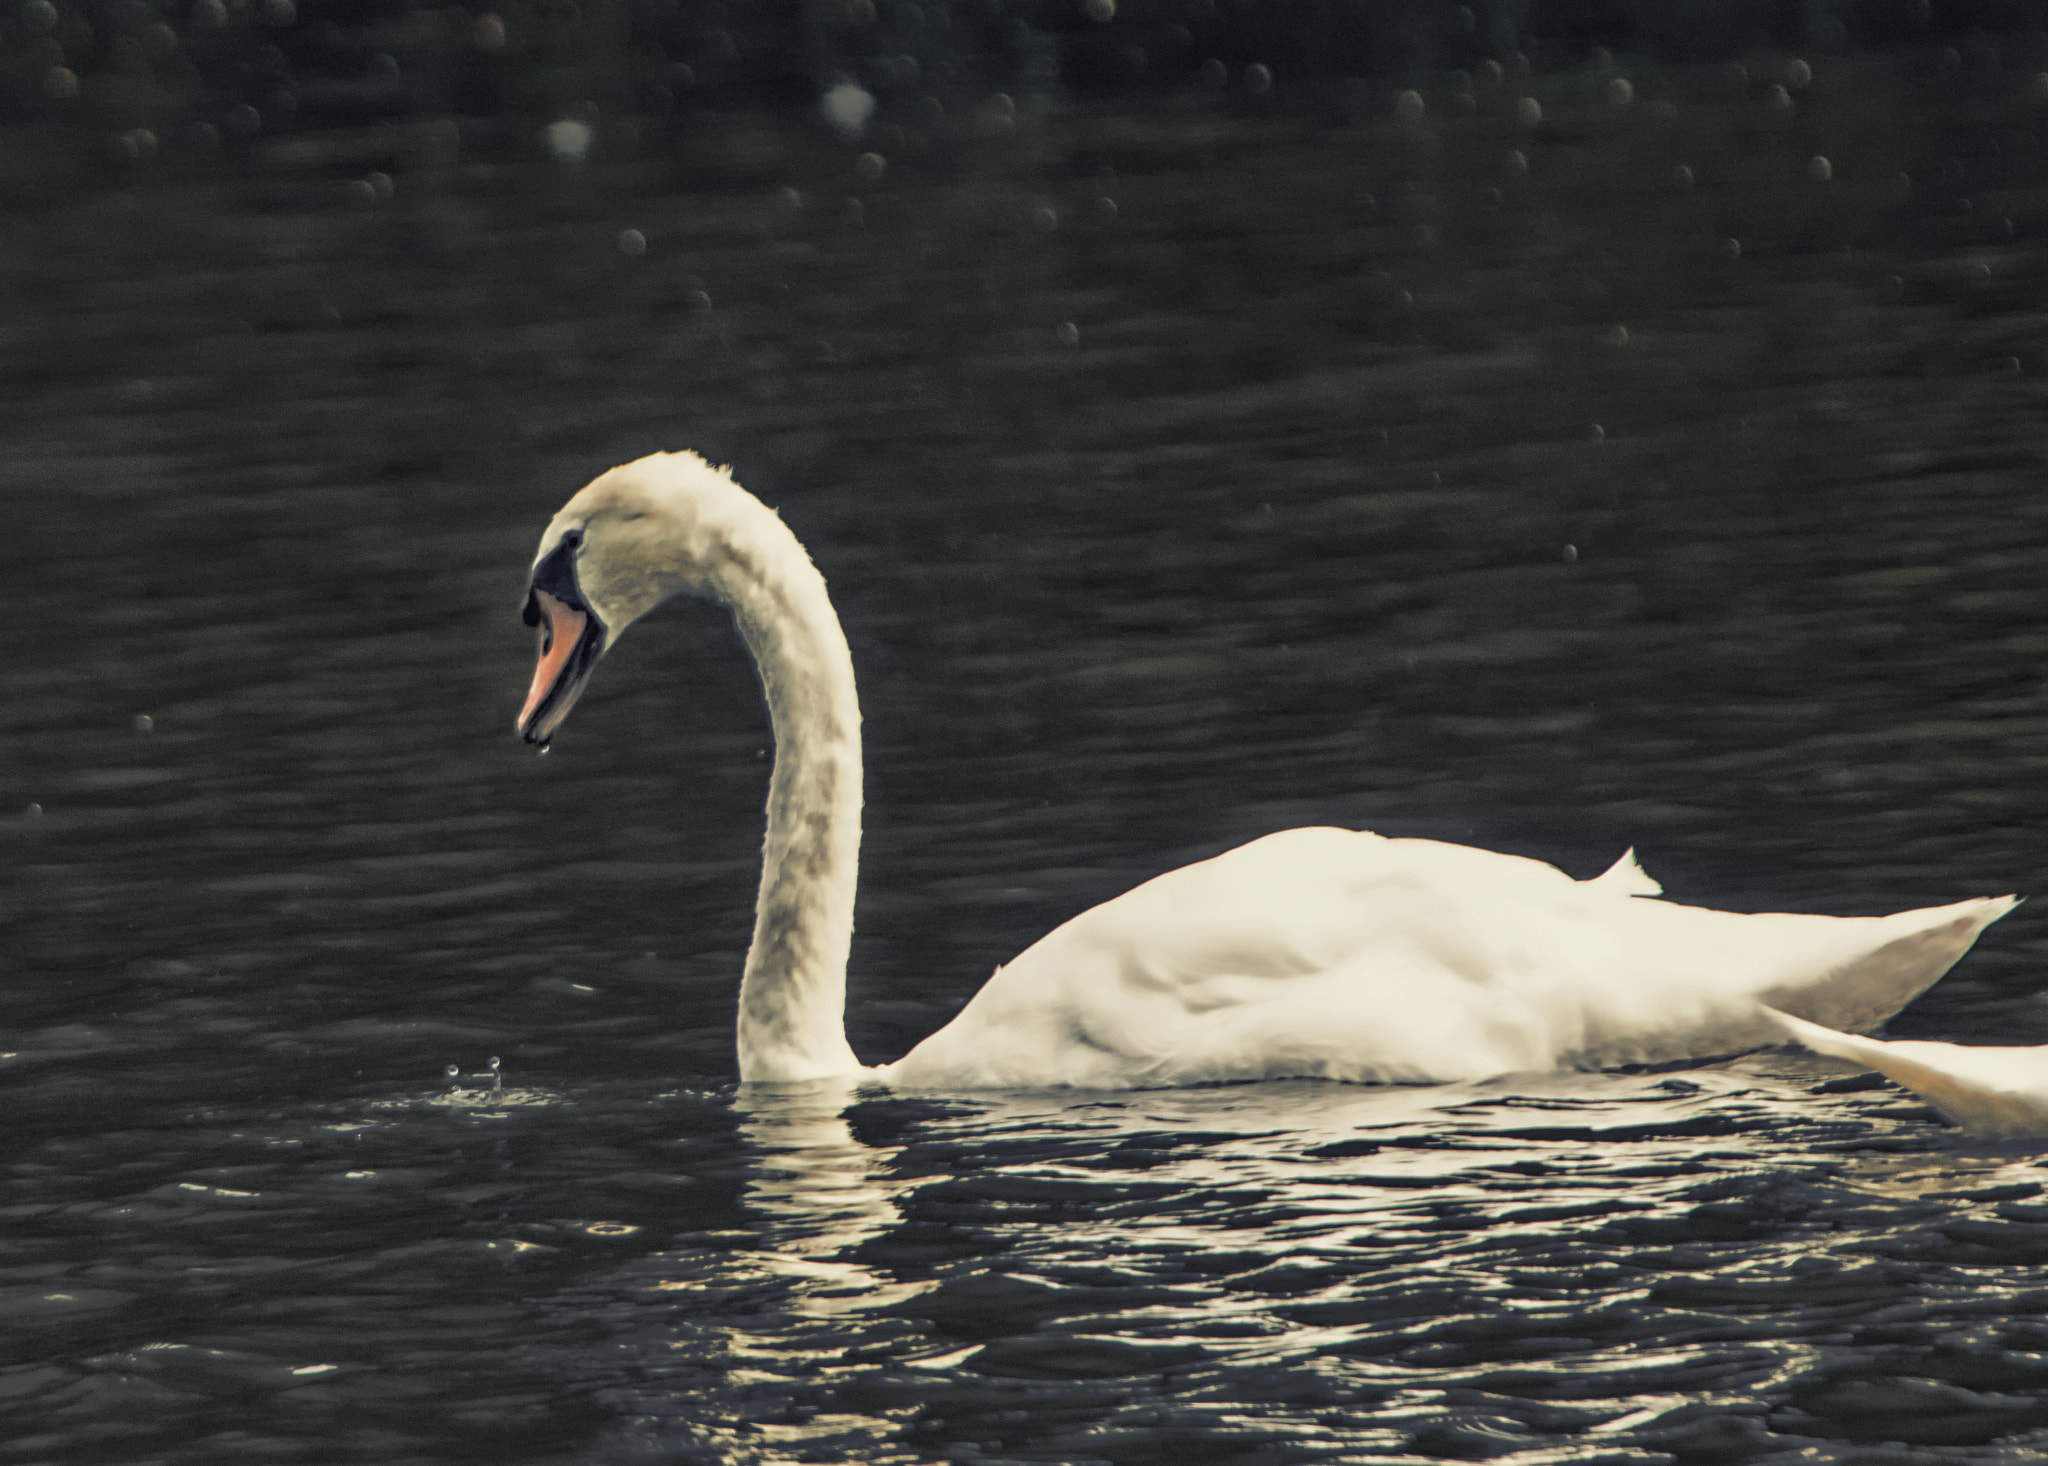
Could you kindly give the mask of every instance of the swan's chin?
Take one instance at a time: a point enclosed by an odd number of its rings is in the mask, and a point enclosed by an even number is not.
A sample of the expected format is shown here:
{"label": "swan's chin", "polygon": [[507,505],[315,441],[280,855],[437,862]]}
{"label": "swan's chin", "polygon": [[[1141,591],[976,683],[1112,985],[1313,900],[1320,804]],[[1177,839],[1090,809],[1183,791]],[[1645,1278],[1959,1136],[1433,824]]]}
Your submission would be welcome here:
{"label": "swan's chin", "polygon": [[538,655],[533,680],[515,727],[525,741],[544,747],[576,702],[604,647],[604,626],[590,610],[535,587],[528,611],[539,627]]}

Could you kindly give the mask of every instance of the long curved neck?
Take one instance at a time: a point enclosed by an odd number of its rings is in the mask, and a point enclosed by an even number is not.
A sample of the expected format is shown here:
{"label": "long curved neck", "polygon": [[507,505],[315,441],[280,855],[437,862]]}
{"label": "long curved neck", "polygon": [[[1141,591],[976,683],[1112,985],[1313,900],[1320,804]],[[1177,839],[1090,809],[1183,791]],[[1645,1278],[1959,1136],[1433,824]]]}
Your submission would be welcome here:
{"label": "long curved neck", "polygon": [[860,717],[850,652],[819,572],[780,518],[764,509],[733,528],[718,582],[760,671],[776,743],[755,926],[741,987],[737,1039],[742,1081],[791,1082],[853,1074],[861,1067],[844,1038],[845,976],[852,934],[862,800]]}

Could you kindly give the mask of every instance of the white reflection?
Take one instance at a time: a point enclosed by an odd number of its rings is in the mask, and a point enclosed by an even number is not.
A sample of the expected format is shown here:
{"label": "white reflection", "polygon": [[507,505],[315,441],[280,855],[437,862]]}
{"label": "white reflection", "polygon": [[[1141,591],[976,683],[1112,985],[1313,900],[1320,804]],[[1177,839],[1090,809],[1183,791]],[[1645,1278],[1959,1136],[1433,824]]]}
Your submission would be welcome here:
{"label": "white reflection", "polygon": [[778,1250],[813,1253],[854,1245],[896,1219],[890,1191],[880,1177],[878,1163],[886,1154],[857,1143],[843,1113],[856,1096],[849,1084],[828,1080],[805,1084],[741,1085],[732,1102],[740,1133],[753,1157],[753,1177],[745,1187],[744,1200],[767,1220]]}
{"label": "white reflection", "polygon": [[798,1286],[788,1305],[808,1314],[873,1310],[925,1291],[931,1283],[900,1283],[842,1255],[894,1225],[900,1216],[894,1197],[912,1183],[894,1179],[887,1170],[894,1151],[860,1144],[844,1116],[856,1093],[844,1081],[826,1080],[803,1084],[744,1084],[732,1102],[752,1173],[743,1190],[742,1202],[762,1219],[761,1250],[744,1255]]}
{"label": "white reflection", "polygon": [[1961,1136],[1959,1149],[1915,1154],[1886,1154],[1854,1157],[1844,1168],[1841,1179],[1852,1186],[1892,1201],[1928,1199],[1991,1202],[2003,1200],[2037,1200],[2045,1179],[2036,1142],[2005,1143],[1968,1140]]}

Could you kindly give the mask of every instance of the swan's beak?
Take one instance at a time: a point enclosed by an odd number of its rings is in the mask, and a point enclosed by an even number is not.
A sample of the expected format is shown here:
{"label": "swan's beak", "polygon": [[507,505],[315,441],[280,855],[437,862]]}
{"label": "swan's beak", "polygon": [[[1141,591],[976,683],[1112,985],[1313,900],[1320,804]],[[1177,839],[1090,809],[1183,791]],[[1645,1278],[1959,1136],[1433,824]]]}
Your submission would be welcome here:
{"label": "swan's beak", "polygon": [[524,612],[525,621],[539,629],[537,663],[528,696],[515,726],[525,741],[544,747],[574,704],[605,646],[605,627],[583,601],[575,584],[573,551],[566,546],[537,565]]}

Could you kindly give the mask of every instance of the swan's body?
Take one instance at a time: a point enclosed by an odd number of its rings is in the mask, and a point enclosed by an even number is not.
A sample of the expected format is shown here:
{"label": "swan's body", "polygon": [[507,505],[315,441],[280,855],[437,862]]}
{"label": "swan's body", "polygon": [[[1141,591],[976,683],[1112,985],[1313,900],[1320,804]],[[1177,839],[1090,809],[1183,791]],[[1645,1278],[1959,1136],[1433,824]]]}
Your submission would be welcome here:
{"label": "swan's body", "polygon": [[1875,1026],[1933,982],[2010,903],[1985,900],[1879,918],[1730,914],[1648,899],[1659,890],[1628,856],[1602,876],[1582,883],[1541,862],[1438,842],[1313,827],[1285,831],[1160,877],[1065,923],[998,971],[951,1024],[875,1075],[896,1087],[1151,1086],[1302,1076],[1367,1082],[1471,1080],[1508,1072],[1662,1062],[1736,1053],[1777,1040],[1753,1004],[1764,995],[1850,1028]]}
{"label": "swan's body", "polygon": [[1704,1058],[1769,1044],[1777,1035],[1759,1000],[1852,1030],[1875,1027],[1939,977],[2013,901],[1996,897],[1879,918],[1728,914],[1666,903],[1629,855],[1597,879],[1579,882],[1540,862],[1435,842],[1332,829],[1289,830],[1162,876],[1069,921],[1000,969],[952,1022],[895,1063],[863,1070],[846,1043],[842,1021],[862,804],[859,716],[850,656],[820,575],[779,517],[694,454],[651,456],[603,475],[574,497],[549,527],[536,558],[526,617],[542,627],[541,654],[519,731],[545,745],[611,638],[663,600],[689,593],[728,603],[760,670],[776,738],[756,926],[741,986],[737,1047],[744,1081],[845,1078],[909,1089],[1010,1086],[1147,1087],[1286,1077],[1439,1082],[1517,1071]]}
{"label": "swan's body", "polygon": [[1848,1034],[1767,1009],[1765,1014],[1788,1036],[1816,1052],[1852,1061],[1875,1070],[1919,1096],[1951,1121],[1972,1132],[1992,1138],[2017,1138],[2048,1135],[2048,1047],[1967,1046],[1935,1041],[1900,1040],[1888,1041]]}

